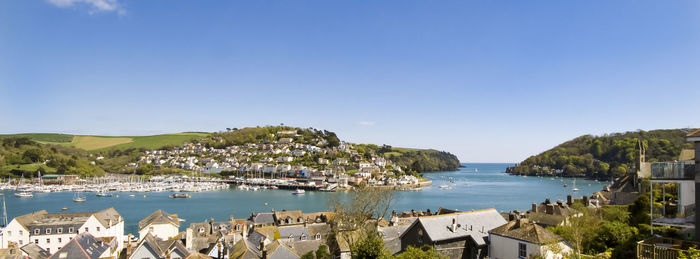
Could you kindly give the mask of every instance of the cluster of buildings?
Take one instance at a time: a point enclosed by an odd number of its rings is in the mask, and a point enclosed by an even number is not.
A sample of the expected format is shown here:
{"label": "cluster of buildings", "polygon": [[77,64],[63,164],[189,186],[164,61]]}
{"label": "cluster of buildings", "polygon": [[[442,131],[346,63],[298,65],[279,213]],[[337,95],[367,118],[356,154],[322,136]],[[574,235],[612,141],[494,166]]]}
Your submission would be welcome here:
{"label": "cluster of buildings", "polygon": [[137,167],[151,164],[157,167],[177,168],[204,173],[234,172],[235,175],[245,175],[256,178],[279,178],[312,179],[323,182],[339,183],[343,185],[364,185],[383,186],[418,185],[418,177],[402,174],[403,170],[400,166],[380,155],[373,155],[369,157],[359,153],[353,144],[343,142],[337,147],[321,147],[323,141],[314,144],[295,142],[295,135],[284,132],[278,132],[279,138],[269,143],[247,143],[243,145],[234,145],[223,148],[207,147],[200,143],[186,143],[170,150],[149,150],[135,162],[129,163],[127,167]]}
{"label": "cluster of buildings", "polygon": [[[253,259],[298,258],[307,253],[316,251],[323,247],[337,247],[333,258],[351,258],[350,242],[342,238],[344,233],[333,236],[330,222],[336,214],[332,212],[273,211],[253,213],[247,218],[216,221],[212,218],[208,221],[189,224],[185,231],[180,231],[184,220],[177,215],[158,210],[138,222],[138,238],[124,234],[124,220],[115,209],[110,208],[101,211],[78,213],[50,213],[40,211],[17,217],[10,222],[0,237],[0,257],[15,258],[132,258],[136,259],[151,258],[171,259],[184,258],[244,258]],[[442,209],[433,214],[429,211],[393,212],[389,221],[380,219],[373,221],[387,248],[392,254],[398,254],[409,247],[432,246],[440,253],[452,258],[524,258],[539,255],[549,258],[558,258],[572,249],[570,244],[541,226],[523,218],[509,221],[494,209],[464,212]],[[552,253],[552,243],[561,247]]]}

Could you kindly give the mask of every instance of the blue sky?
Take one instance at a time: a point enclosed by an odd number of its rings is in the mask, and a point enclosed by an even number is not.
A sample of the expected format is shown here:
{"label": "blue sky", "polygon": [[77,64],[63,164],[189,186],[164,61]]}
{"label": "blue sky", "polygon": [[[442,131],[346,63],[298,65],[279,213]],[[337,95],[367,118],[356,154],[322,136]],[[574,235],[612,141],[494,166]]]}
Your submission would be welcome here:
{"label": "blue sky", "polygon": [[0,133],[35,132],[56,132],[80,134],[135,135],[189,131],[215,131],[233,127],[280,124],[327,129],[352,142],[439,149],[455,153],[464,162],[517,162],[582,134],[597,134],[643,129],[700,127],[700,1],[467,1],[377,0],[329,1],[259,1],[26,0],[0,2]]}

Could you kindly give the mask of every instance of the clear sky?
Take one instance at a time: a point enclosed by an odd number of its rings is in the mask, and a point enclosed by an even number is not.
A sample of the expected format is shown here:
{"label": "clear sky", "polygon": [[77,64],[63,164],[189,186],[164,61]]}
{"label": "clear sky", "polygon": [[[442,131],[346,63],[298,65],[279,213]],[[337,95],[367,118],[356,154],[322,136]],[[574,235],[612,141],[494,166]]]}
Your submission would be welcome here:
{"label": "clear sky", "polygon": [[224,128],[280,124],[327,129],[352,142],[447,150],[466,162],[517,162],[582,134],[598,134],[643,129],[700,127],[700,1],[611,1],[607,0],[533,1],[315,0],[183,1],[100,0],[27,0],[19,1],[0,1],[0,133],[53,132],[81,134],[136,135],[190,131],[218,131]]}

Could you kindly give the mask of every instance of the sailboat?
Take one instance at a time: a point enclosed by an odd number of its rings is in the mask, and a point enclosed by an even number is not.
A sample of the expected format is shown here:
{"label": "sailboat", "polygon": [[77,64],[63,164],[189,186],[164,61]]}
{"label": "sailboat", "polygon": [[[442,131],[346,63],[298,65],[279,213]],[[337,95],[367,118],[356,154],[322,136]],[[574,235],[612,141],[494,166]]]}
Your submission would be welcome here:
{"label": "sailboat", "polygon": [[579,190],[576,186],[576,179],[574,179],[573,183],[573,187],[572,191],[575,192],[579,191]]}
{"label": "sailboat", "polygon": [[74,194],[73,201],[76,202],[85,202],[86,200],[86,198],[80,193],[82,192],[75,192]]}
{"label": "sailboat", "polygon": [[99,191],[96,195],[98,197],[112,197],[112,194],[108,192],[103,189],[104,190]]}
{"label": "sailboat", "polygon": [[[31,192],[27,191],[18,191],[20,192],[15,192],[14,196],[15,195],[17,197],[24,197],[26,198],[33,197],[33,195]],[[15,189],[17,191],[19,190],[19,186],[20,186],[23,179],[24,178],[20,178],[20,179]]]}

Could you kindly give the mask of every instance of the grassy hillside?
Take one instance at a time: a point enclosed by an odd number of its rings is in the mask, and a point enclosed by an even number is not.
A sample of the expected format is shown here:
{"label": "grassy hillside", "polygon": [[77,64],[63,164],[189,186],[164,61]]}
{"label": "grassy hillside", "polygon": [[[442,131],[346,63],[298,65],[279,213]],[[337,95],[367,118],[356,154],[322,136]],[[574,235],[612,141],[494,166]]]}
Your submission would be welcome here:
{"label": "grassy hillside", "polygon": [[0,135],[0,138],[9,138],[24,137],[43,144],[52,144],[73,147],[89,151],[104,151],[114,149],[122,149],[136,148],[157,149],[164,146],[182,145],[182,143],[187,142],[205,137],[209,135],[209,133],[188,132],[186,133],[167,134],[148,136],[94,136],[44,133],[34,133],[22,134]]}
{"label": "grassy hillside", "polygon": [[585,135],[566,142],[535,156],[530,157],[514,167],[508,168],[509,173],[521,175],[559,175],[575,177],[589,177],[603,179],[608,179],[612,177],[618,177],[626,173],[635,171],[638,166],[640,142],[646,149],[646,161],[650,162],[659,161],[670,161],[677,160],[683,148],[692,148],[685,140],[685,135],[690,131],[687,129],[640,131],[610,134],[602,136]]}

